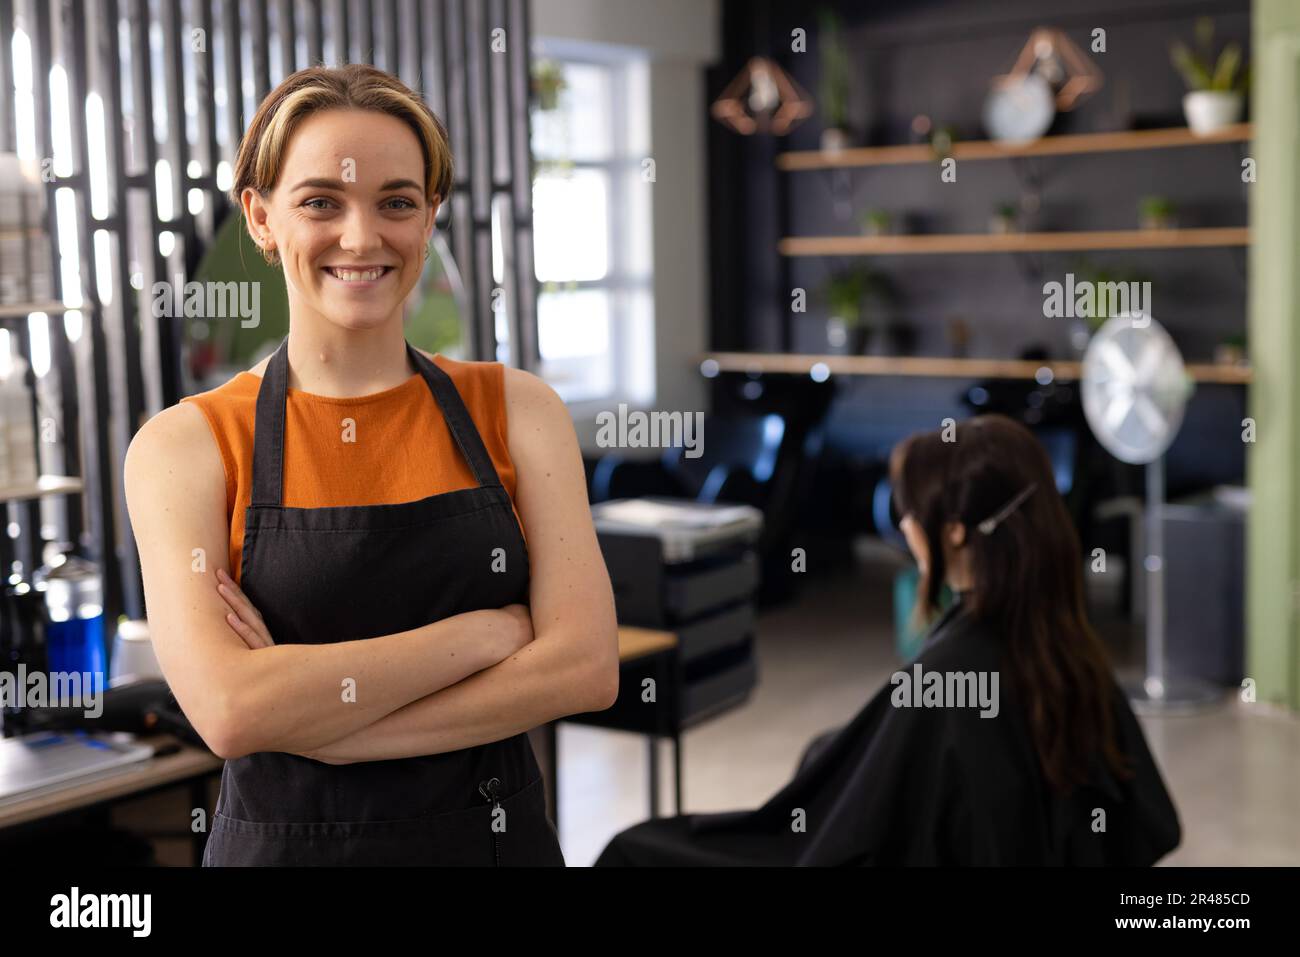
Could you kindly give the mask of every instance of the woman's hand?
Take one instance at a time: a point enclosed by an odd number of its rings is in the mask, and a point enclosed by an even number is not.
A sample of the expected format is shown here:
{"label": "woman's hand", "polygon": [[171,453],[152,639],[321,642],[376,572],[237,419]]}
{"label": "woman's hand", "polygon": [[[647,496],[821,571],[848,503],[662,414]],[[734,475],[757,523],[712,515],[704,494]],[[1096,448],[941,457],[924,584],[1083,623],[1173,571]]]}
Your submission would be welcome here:
{"label": "woman's hand", "polygon": [[218,592],[231,610],[225,619],[231,628],[237,633],[249,648],[254,650],[273,646],[274,642],[269,634],[262,616],[252,604],[233,580],[223,569],[217,569]]}

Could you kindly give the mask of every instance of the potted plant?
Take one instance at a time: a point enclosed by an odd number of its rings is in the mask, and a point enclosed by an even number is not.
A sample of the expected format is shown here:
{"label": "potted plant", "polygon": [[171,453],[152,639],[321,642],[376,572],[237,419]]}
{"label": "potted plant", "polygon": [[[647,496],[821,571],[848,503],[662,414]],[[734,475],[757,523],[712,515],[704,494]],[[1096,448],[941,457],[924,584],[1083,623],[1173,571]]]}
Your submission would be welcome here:
{"label": "potted plant", "polygon": [[532,71],[532,92],[538,109],[544,112],[551,112],[558,108],[560,95],[565,90],[567,85],[564,75],[563,67],[557,62],[552,60],[539,60],[534,63]]}
{"label": "potted plant", "polygon": [[827,7],[819,10],[821,66],[820,83],[820,100],[825,123],[820,142],[822,151],[834,152],[848,147],[850,143],[848,128],[848,101],[850,81],[849,55],[843,40],[842,24],[838,16]]}
{"label": "potted plant", "polygon": [[883,236],[889,234],[891,226],[891,215],[888,211],[880,209],[871,209],[863,216],[862,224],[865,234],[871,236]]}
{"label": "potted plant", "polygon": [[1175,217],[1176,207],[1168,198],[1157,195],[1143,196],[1139,203],[1139,225],[1141,229],[1148,230],[1169,229],[1175,226]]}
{"label": "potted plant", "polygon": [[1182,101],[1189,128],[1197,135],[1206,135],[1237,122],[1241,116],[1244,98],[1243,94],[1248,82],[1248,68],[1243,70],[1241,46],[1234,42],[1227,43],[1216,57],[1213,53],[1214,22],[1206,16],[1196,20],[1197,51],[1193,51],[1180,41],[1171,44],[1171,60],[1190,89]]}
{"label": "potted plant", "polygon": [[822,289],[828,312],[828,339],[833,343],[843,342],[851,332],[853,337],[849,342],[848,351],[853,354],[860,351],[860,325],[865,287],[860,269],[832,275],[826,282]]}
{"label": "potted plant", "polygon": [[[1139,270],[1129,269],[1121,270],[1106,266],[1098,266],[1091,261],[1085,260],[1075,265],[1073,270],[1078,279],[1091,283],[1094,289],[1099,290],[1104,288],[1109,284],[1122,284],[1130,287],[1151,281],[1149,274]],[[1090,334],[1098,331],[1111,316],[1109,297],[1099,294],[1093,298],[1093,307],[1091,314],[1079,316],[1086,324]],[[1142,307],[1149,311],[1152,305],[1148,302]]]}
{"label": "potted plant", "polygon": [[[860,354],[865,351],[871,326],[865,319],[864,306],[870,283],[870,275],[865,268],[855,268],[834,275],[827,280],[823,290],[829,313],[828,324],[835,330],[847,333],[849,354]],[[841,338],[833,333],[831,338]]]}
{"label": "potted plant", "polygon": [[996,206],[989,225],[990,232],[996,234],[1009,234],[1017,231],[1017,222],[1018,210],[1016,204],[1009,202],[1003,202]]}
{"label": "potted plant", "polygon": [[929,143],[936,162],[940,162],[951,157],[957,140],[957,129],[951,125],[943,125],[932,130],[929,137]]}
{"label": "potted plant", "polygon": [[1244,334],[1239,334],[1224,338],[1215,348],[1215,362],[1219,364],[1232,365],[1246,365],[1246,338]]}
{"label": "potted plant", "polygon": [[837,335],[842,329],[848,342],[848,351],[853,354],[888,352],[892,344],[890,330],[885,322],[885,309],[894,297],[893,288],[886,277],[866,267],[860,266],[831,276],[823,290],[829,313],[830,339],[844,339]]}

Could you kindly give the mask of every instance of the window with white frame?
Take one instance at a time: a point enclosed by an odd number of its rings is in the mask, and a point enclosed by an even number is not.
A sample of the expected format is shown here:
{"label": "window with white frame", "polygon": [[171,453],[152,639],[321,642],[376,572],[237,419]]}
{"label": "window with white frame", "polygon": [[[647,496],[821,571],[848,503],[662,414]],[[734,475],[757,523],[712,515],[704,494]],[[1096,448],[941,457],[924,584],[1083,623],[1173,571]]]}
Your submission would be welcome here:
{"label": "window with white frame", "polygon": [[649,67],[641,53],[625,49],[538,40],[535,56],[532,114],[534,253],[539,290],[537,312],[540,373],[568,403],[623,401],[650,404],[654,395],[654,354],[651,237],[651,194],[655,177],[649,144]]}

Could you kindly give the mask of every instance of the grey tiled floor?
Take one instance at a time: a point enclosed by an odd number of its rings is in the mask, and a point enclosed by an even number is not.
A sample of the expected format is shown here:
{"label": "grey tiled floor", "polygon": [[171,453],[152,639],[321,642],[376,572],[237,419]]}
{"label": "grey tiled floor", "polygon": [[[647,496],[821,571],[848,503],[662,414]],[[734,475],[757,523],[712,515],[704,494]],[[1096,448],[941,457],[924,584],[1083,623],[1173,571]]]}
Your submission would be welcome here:
{"label": "grey tiled floor", "polygon": [[[875,560],[831,581],[809,582],[798,600],[759,617],[760,684],[747,703],[689,732],[684,741],[684,810],[697,813],[757,806],[789,780],[802,749],[815,734],[849,719],[897,666],[890,627],[889,567]],[[1162,863],[1169,865],[1300,865],[1300,717],[1259,706],[1228,704],[1194,716],[1142,717],[1148,739],[1172,793],[1183,823],[1184,843]],[[590,865],[613,834],[648,816],[646,746],[639,736],[566,725],[560,729],[561,838],[569,865]],[[667,745],[662,746],[662,809],[671,810],[671,764]]]}

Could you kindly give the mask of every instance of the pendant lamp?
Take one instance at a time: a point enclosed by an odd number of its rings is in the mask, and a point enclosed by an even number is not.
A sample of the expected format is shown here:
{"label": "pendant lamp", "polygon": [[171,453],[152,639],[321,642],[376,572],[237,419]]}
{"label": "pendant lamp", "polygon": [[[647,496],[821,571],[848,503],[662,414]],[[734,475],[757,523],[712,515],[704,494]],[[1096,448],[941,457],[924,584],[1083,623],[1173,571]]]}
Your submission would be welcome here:
{"label": "pendant lamp", "polygon": [[711,113],[718,120],[740,134],[770,133],[779,136],[785,135],[812,114],[814,107],[811,98],[774,60],[764,56],[754,56],[727,86],[712,106]]}
{"label": "pendant lamp", "polygon": [[1010,73],[997,79],[1003,81],[1035,73],[1047,81],[1055,93],[1057,112],[1069,112],[1103,86],[1103,73],[1088,56],[1058,28],[1039,27],[1032,32]]}

